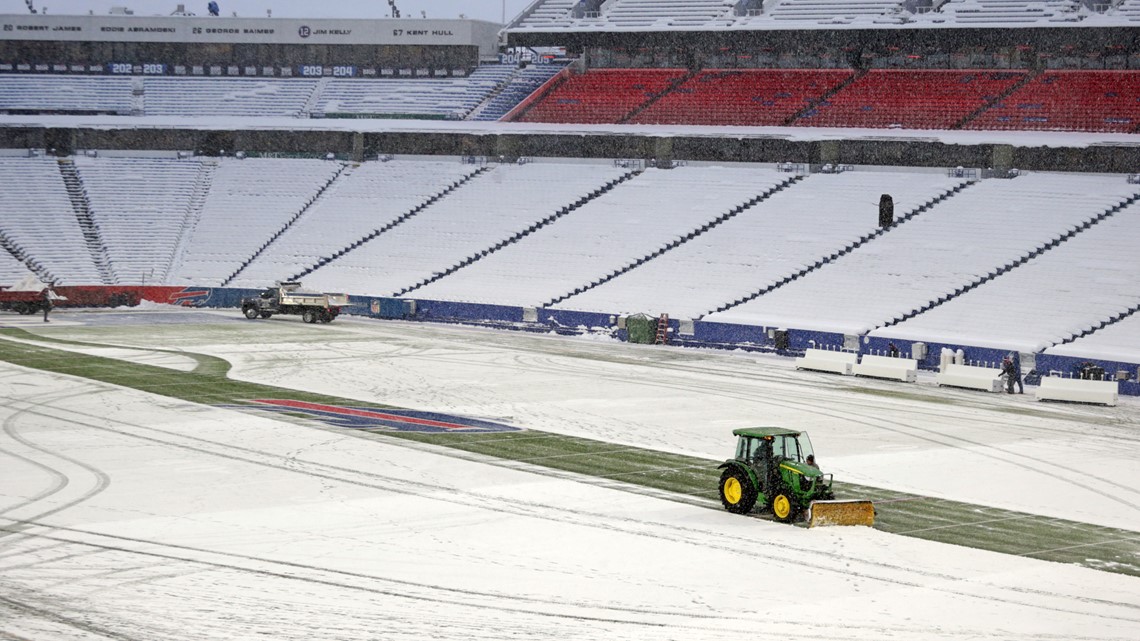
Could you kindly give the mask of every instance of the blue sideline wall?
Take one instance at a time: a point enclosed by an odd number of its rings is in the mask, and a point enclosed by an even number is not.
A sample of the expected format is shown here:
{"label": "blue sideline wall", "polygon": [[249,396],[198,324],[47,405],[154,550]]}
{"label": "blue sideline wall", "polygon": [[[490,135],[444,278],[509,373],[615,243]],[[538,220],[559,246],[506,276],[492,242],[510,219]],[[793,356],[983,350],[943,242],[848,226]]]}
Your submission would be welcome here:
{"label": "blue sideline wall", "polygon": [[[607,327],[618,340],[628,340],[628,333],[616,328],[616,315],[568,310],[538,309],[533,320],[525,320],[526,310],[522,307],[443,301],[362,296],[350,296],[350,304],[344,308],[343,313],[379,318],[434,322],[470,323],[523,330],[576,334]],[[680,321],[670,319],[670,344],[684,346],[765,351],[788,355],[802,354],[808,348],[841,349],[844,345],[844,335],[830,332],[699,321],[692,322],[692,334],[680,334]],[[1140,396],[1140,364],[1052,355],[1040,353],[1035,355],[1037,373],[1044,375],[1058,372],[1070,376],[1089,363],[1102,367],[1112,377],[1119,371],[1129,371],[1131,379],[1120,381],[1119,394]],[[240,308],[242,298],[259,295],[261,289],[207,288],[187,287],[163,302],[175,302],[189,306],[218,308]],[[927,355],[917,361],[921,369],[938,370],[942,348],[962,350],[968,363],[976,363],[996,367],[1011,350],[925,341]],[[904,357],[912,354],[915,341],[885,337],[861,337],[858,354],[887,354],[892,341]],[[775,333],[786,332],[787,348],[776,348]]]}

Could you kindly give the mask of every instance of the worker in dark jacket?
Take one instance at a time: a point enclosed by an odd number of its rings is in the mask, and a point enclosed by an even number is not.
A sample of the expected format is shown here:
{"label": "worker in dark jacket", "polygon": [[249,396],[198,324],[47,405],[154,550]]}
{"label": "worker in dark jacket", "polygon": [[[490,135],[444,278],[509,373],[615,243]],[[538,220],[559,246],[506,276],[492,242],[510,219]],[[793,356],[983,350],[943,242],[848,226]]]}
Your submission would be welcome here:
{"label": "worker in dark jacket", "polygon": [[52,301],[54,296],[50,285],[43,289],[41,293],[42,301],[41,305],[43,310],[43,322],[50,322],[48,318],[49,313],[53,305]]}
{"label": "worker in dark jacket", "polygon": [[1007,393],[1013,394],[1014,384],[1016,383],[1019,389],[1018,393],[1023,393],[1023,383],[1020,368],[1014,362],[1011,356],[1006,356],[1002,362],[1001,372],[1006,378]]}

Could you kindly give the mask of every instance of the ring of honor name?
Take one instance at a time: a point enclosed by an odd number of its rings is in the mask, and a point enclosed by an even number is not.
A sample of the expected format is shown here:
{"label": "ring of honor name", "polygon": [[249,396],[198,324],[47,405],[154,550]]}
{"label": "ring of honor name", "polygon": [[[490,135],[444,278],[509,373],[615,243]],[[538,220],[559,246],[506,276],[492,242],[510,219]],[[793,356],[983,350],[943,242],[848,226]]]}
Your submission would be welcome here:
{"label": "ring of honor name", "polygon": [[224,405],[220,407],[232,409],[254,409],[275,413],[304,414],[327,424],[354,429],[381,429],[407,432],[448,433],[454,432],[475,433],[523,431],[519,428],[490,421],[424,411],[400,409],[384,409],[349,407],[285,399],[256,399],[250,401],[251,405]]}

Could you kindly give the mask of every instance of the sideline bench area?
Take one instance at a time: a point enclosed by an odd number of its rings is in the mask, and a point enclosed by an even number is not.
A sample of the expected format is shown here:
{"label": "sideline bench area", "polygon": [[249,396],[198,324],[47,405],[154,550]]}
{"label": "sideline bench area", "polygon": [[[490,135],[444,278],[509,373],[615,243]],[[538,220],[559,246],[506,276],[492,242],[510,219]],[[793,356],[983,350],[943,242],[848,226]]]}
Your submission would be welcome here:
{"label": "sideline bench area", "polygon": [[945,364],[936,377],[937,385],[975,389],[991,392],[1000,392],[1002,388],[1001,369],[965,365],[961,364]]}
{"label": "sideline bench area", "polygon": [[810,348],[805,351],[805,355],[796,359],[795,364],[796,369],[805,369],[809,370],[831,372],[846,375],[852,375],[854,367],[857,363],[858,355],[853,352],[833,351]]}
{"label": "sideline bench area", "polygon": [[868,355],[863,355],[860,362],[854,366],[853,371],[856,376],[860,376],[889,379],[912,383],[916,382],[918,366],[915,359]]}
{"label": "sideline bench area", "polygon": [[1114,381],[1102,381],[1065,378],[1051,376],[1043,377],[1036,393],[1036,400],[1049,400],[1101,404],[1113,406],[1117,405],[1118,395],[1118,383]]}

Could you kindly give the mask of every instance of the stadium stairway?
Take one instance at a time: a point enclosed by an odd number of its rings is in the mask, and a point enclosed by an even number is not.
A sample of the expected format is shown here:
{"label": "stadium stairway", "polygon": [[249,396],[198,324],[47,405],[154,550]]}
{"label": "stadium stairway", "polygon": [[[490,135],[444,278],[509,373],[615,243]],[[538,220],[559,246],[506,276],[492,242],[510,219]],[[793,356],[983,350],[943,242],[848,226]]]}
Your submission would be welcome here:
{"label": "stadium stairway", "polygon": [[812,100],[804,107],[786,119],[783,124],[785,126],[793,126],[797,120],[814,111],[819,105],[849,86],[868,73],[868,69],[859,69],[826,92]]}
{"label": "stadium stairway", "polygon": [[1128,206],[1140,200],[1140,193],[1128,197],[1102,212],[1086,220],[1072,229],[1035,248],[1020,258],[998,268],[984,276],[962,286],[951,292],[930,301],[926,304],[891,320],[875,328],[889,327],[898,324],[954,299],[969,291],[981,286],[1010,271],[1019,267],[1097,224],[1107,219]]}
{"label": "stadium stairway", "polygon": [[180,239],[172,253],[171,261],[166,267],[166,271],[161,275],[162,280],[155,282],[167,282],[168,275],[176,272],[176,268],[180,267],[181,260],[200,219],[208,196],[213,184],[213,178],[219,166],[219,161],[215,158],[204,158],[200,164],[191,196],[183,222]]}
{"label": "stadium stairway", "polygon": [[[522,83],[523,68],[514,68],[510,74],[497,83],[471,111],[466,114],[463,119],[472,121],[487,120],[481,116],[495,103],[497,98],[517,83]],[[496,120],[499,118],[495,117],[490,120]]]}
{"label": "stadium stairway", "polygon": [[1000,104],[1010,96],[1026,85],[1035,80],[1043,71],[1039,69],[1037,70],[1032,70],[1020,80],[992,99],[987,101],[985,104],[968,114],[952,126],[951,129],[956,130],[962,129],[969,123],[994,106]]}
{"label": "stadium stairway", "polygon": [[584,196],[573,203],[562,207],[555,213],[532,224],[525,229],[502,240],[491,247],[466,258],[458,263],[426,279],[397,291],[393,296],[398,297],[439,280],[492,254],[507,246],[516,242],[525,237],[538,231],[611,190],[618,185],[642,173],[642,170],[635,170],[626,173]]}
{"label": "stadium stairway", "polygon": [[529,103],[509,119],[510,122],[521,122],[528,112],[536,106],[544,101],[552,94],[568,81],[569,76],[564,75],[555,77],[554,81],[546,85],[544,89],[540,89],[541,94],[531,99]]}
{"label": "stadium stairway", "polygon": [[56,276],[33,258],[29,257],[26,251],[23,247],[14,241],[0,228],[0,249],[7,252],[20,262],[42,282],[47,283],[52,283],[57,281]]}
{"label": "stadium stairway", "polygon": [[666,96],[672,93],[691,79],[701,73],[702,69],[690,69],[686,74],[673,80],[664,90],[654,95],[617,120],[617,124],[625,124],[638,115]]}
{"label": "stadium stairway", "polygon": [[490,167],[484,166],[463,178],[453,183],[438,193],[433,195],[410,210],[380,228],[376,229],[328,256],[323,257],[314,264],[293,275],[288,280],[298,280],[305,276],[352,251],[380,235],[405,222],[450,193],[480,175],[490,170]]}
{"label": "stadium stairway", "polygon": [[61,158],[57,162],[68,196],[87,247],[104,285],[110,285],[118,282],[108,257],[106,248],[101,236],[99,228],[91,214],[89,200],[74,162],[69,158]]}
{"label": "stadium stairway", "polygon": [[756,196],[709,221],[700,227],[648,254],[588,284],[556,297],[544,303],[542,307],[549,307],[604,284],[618,277],[675,248],[693,240],[762,202],[779,192],[802,180],[803,176],[797,175],[787,179]]}
{"label": "stadium stairway", "polygon": [[774,283],[764,288],[704,313],[696,321],[710,314],[727,310],[755,299],[762,295],[798,279],[826,265],[909,221],[978,182],[977,180],[970,180],[962,183],[929,200],[924,204],[901,216],[889,227],[877,229],[831,254],[818,260],[814,264],[785,277]]}
{"label": "stadium stairway", "polygon": [[1067,344],[1096,332],[1130,317],[1140,311],[1140,302],[1117,314],[1105,319],[1096,325],[1079,333],[1074,334],[1057,343],[1059,345]]}
{"label": "stadium stairway", "polygon": [[275,232],[251,255],[243,261],[235,271],[222,281],[221,286],[226,287],[249,265],[255,260],[307,212],[317,203],[330,187],[343,175],[349,170],[349,165],[343,163],[327,182],[319,187],[313,196]]}
{"label": "stadium stairway", "polygon": [[314,86],[304,105],[300,109],[299,117],[308,118],[312,118],[312,113],[316,108],[321,97],[332,80],[332,77],[321,77]]}
{"label": "stadium stairway", "polygon": [[507,80],[497,85],[468,113],[464,116],[464,120],[474,121],[481,120],[482,115],[499,95],[503,93],[508,86],[519,74],[519,70],[515,70]]}

